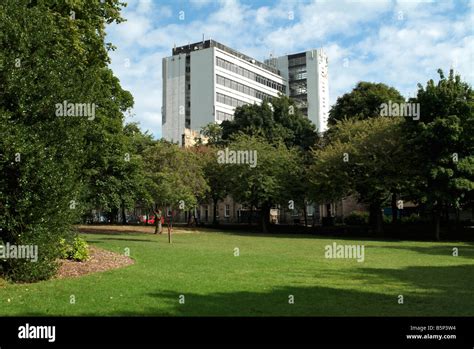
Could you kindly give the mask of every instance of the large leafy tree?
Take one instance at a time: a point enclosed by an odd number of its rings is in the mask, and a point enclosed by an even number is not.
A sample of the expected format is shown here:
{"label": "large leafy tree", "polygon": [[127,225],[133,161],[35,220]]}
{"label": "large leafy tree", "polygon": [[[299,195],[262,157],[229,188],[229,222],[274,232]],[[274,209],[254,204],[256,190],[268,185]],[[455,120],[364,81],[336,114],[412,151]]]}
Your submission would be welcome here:
{"label": "large leafy tree", "polygon": [[[133,139],[125,133],[123,122],[123,113],[133,104],[133,100],[129,92],[120,90],[119,80],[107,73],[107,82],[110,87],[108,96],[102,92],[101,100],[104,107],[107,112],[89,127],[85,139],[84,149],[86,160],[82,170],[81,178],[84,185],[83,201],[88,213],[92,209],[100,209],[108,213],[110,221],[114,223],[119,211],[122,211],[122,221],[125,221],[125,209],[131,207],[135,202],[141,182],[140,171],[142,164],[132,143]],[[112,92],[118,95],[113,97]]]}
{"label": "large leafy tree", "polygon": [[209,189],[204,176],[203,165],[198,154],[192,150],[181,148],[174,144],[162,140],[147,148],[144,153],[145,169],[145,173],[150,184],[149,189],[150,194],[156,207],[164,208],[169,207],[173,210],[194,208],[206,195]]}
{"label": "large leafy tree", "polygon": [[325,148],[314,150],[314,163],[310,171],[309,179],[313,186],[312,192],[320,201],[336,200],[352,194],[357,195],[360,201],[368,205],[370,209],[370,220],[379,234],[382,230],[382,216],[381,209],[388,201],[395,188],[401,192],[408,188],[413,177],[410,171],[413,165],[403,146],[404,136],[401,125],[403,118],[378,117],[362,120],[346,120],[335,125],[331,142]]}
{"label": "large leafy tree", "polygon": [[[382,111],[382,105],[386,104],[388,106],[389,104],[404,103],[405,99],[396,89],[382,83],[363,82],[359,82],[353,90],[338,98],[335,104],[331,109],[329,113],[329,118],[328,122],[331,127],[326,134],[326,142],[330,142],[335,130],[334,125],[343,120],[363,120],[380,116]],[[393,223],[397,222],[398,215],[397,200],[400,196],[400,188],[393,188],[391,200],[392,216]]]}
{"label": "large leafy tree", "polygon": [[217,224],[217,206],[219,201],[224,199],[230,192],[230,185],[228,169],[217,161],[217,157],[218,151],[222,151],[224,149],[213,144],[206,146],[200,146],[200,158],[202,162],[204,174],[208,185],[210,189],[207,194],[207,199],[212,201],[213,205],[213,224]]}
{"label": "large leafy tree", "polygon": [[128,124],[124,127],[120,119],[116,120],[107,120],[107,124],[92,130],[86,137],[89,141],[87,149],[87,160],[83,168],[83,179],[85,184],[83,201],[87,204],[87,214],[93,209],[99,209],[107,213],[110,221],[114,224],[120,212],[120,219],[123,224],[127,223],[125,212],[137,205],[148,207],[151,200],[147,187],[147,179],[144,173],[144,166],[143,157],[144,151],[154,143],[152,136],[147,133],[142,133],[137,124]]}
{"label": "large leafy tree", "polygon": [[339,97],[329,113],[329,117],[328,121],[329,125],[335,125],[339,121],[346,119],[355,119],[360,120],[380,116],[381,105],[390,101],[394,103],[400,103],[404,102],[403,96],[394,88],[381,83],[359,82],[351,92]]}
{"label": "large leafy tree", "polygon": [[[101,119],[111,114],[117,119],[123,107],[129,106],[131,101],[117,83],[111,85],[113,77],[107,66],[109,61],[107,49],[112,47],[105,44],[105,24],[120,21],[120,3],[115,0],[104,2],[77,1],[71,2],[53,1],[6,0],[0,3],[0,169],[2,173],[0,180],[0,237],[3,242],[19,245],[38,244],[39,260],[35,263],[19,259],[0,262],[4,273],[14,280],[29,281],[48,278],[55,273],[58,241],[60,237],[70,230],[70,226],[80,214],[83,207],[80,201],[82,178],[81,168],[86,159],[87,145],[86,136]],[[76,116],[58,115],[56,105],[65,102],[96,104],[96,118]]]}
{"label": "large leafy tree", "polygon": [[124,134],[126,138],[127,154],[131,154],[128,161],[130,172],[127,176],[127,180],[129,184],[130,191],[128,193],[128,198],[130,203],[129,208],[136,207],[150,207],[153,202],[149,189],[151,184],[149,179],[146,175],[146,169],[147,165],[144,160],[144,156],[146,149],[153,146],[156,142],[148,131],[142,132],[137,123],[130,123],[125,125],[124,130]]}
{"label": "large leafy tree", "polygon": [[[219,124],[215,123],[209,123],[202,128],[200,134],[207,138],[207,140],[206,144],[212,145],[215,146],[222,144],[222,132],[223,132],[222,128]],[[200,144],[204,143],[201,140]]]}
{"label": "large leafy tree", "polygon": [[472,195],[474,188],[474,94],[472,88],[451,70],[449,76],[445,76],[442,71],[438,70],[440,78],[436,84],[433,80],[428,81],[424,88],[420,83],[417,95],[411,102],[420,104],[420,120],[407,119],[404,125],[410,141],[410,156],[417,160],[417,167],[419,176],[424,179],[417,185],[419,202],[424,203],[433,215],[435,239],[440,239],[440,216],[443,210],[447,210],[451,208],[458,210],[464,206],[472,205]]}
{"label": "large leafy tree", "polygon": [[269,227],[269,215],[271,207],[276,204],[287,204],[292,198],[290,188],[302,178],[295,178],[298,167],[298,159],[296,149],[289,149],[282,143],[278,143],[273,145],[263,138],[241,134],[235,137],[227,148],[232,151],[251,151],[256,153],[256,166],[253,167],[248,164],[221,164],[221,166],[226,166],[230,185],[230,192],[236,201],[255,207],[261,210],[261,226],[263,232],[267,232]]}
{"label": "large leafy tree", "polygon": [[[220,125],[209,125],[202,130],[209,139],[211,144],[222,147],[232,144],[235,138],[242,140],[243,135],[266,141],[268,145],[273,146],[279,151],[291,149],[294,162],[300,164],[294,168],[292,172],[287,174],[287,178],[292,178],[292,184],[286,188],[288,196],[295,206],[302,208],[306,219],[306,206],[309,201],[308,194],[308,182],[304,180],[310,159],[309,149],[320,141],[314,125],[296,106],[293,100],[285,95],[265,101],[259,105],[255,104],[236,108],[233,121],[225,121]],[[221,167],[216,166],[215,162],[210,162],[208,168],[208,178],[215,177],[226,178],[220,174],[224,171]],[[221,181],[213,182],[219,189],[214,196],[213,201],[221,199],[226,190],[220,190],[229,186]],[[270,200],[263,205],[259,204],[262,209],[262,217],[268,221]],[[267,229],[268,222],[264,221],[264,228]],[[231,177],[235,174],[231,173],[227,176]]]}
{"label": "large leafy tree", "polygon": [[231,140],[232,136],[241,132],[249,135],[260,136],[266,139],[271,143],[275,143],[281,141],[288,147],[296,146],[301,148],[307,150],[316,143],[318,136],[314,125],[295,105],[293,100],[286,96],[281,96],[264,102],[260,105],[254,104],[237,108],[232,121],[225,121],[221,123],[222,131],[222,139],[225,141]]}

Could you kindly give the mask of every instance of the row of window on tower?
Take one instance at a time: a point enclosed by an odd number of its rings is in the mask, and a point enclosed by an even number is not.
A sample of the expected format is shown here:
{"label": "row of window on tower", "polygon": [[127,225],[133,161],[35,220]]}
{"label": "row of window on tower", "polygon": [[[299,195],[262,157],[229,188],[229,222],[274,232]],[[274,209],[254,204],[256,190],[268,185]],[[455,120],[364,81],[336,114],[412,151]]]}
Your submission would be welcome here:
{"label": "row of window on tower", "polygon": [[281,92],[285,93],[285,86],[267,78],[253,72],[247,69],[225,60],[219,57],[216,57],[216,62],[217,66],[221,67],[251,80],[253,80],[261,84],[272,88]]}
{"label": "row of window on tower", "polygon": [[228,96],[220,93],[216,93],[216,101],[233,107],[238,107],[250,104],[250,103],[242,101],[233,97]]}
{"label": "row of window on tower", "polygon": [[227,87],[240,92],[259,99],[263,100],[267,99],[271,99],[273,97],[270,95],[265,93],[235,81],[219,75],[217,75],[217,84]]}
{"label": "row of window on tower", "polygon": [[233,120],[233,115],[231,114],[220,111],[217,111],[216,113],[216,117],[217,121]]}
{"label": "row of window on tower", "polygon": [[306,63],[306,56],[300,56],[302,57],[298,57],[290,59],[289,60],[289,67],[291,67],[299,65],[305,65]]}

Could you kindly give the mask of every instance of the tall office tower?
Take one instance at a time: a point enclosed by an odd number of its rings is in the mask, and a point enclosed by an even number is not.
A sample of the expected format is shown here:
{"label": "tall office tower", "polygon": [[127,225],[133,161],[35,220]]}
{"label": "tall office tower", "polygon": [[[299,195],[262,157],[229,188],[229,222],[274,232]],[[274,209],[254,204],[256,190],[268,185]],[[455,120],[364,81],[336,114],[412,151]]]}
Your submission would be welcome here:
{"label": "tall office tower", "polygon": [[328,58],[322,49],[315,49],[309,51],[270,59],[265,61],[265,63],[278,69],[287,83],[287,90],[290,97],[295,100],[296,104],[299,108],[316,126],[318,132],[323,132],[327,130],[327,125],[329,109],[328,70]]}
{"label": "tall office tower", "polygon": [[184,145],[185,141],[185,128],[198,131],[204,126],[212,122],[220,123],[224,120],[232,119],[236,107],[248,104],[259,103],[268,98],[287,93],[287,83],[277,68],[269,66],[212,40],[208,40],[172,49],[172,56],[164,58],[162,64],[163,86],[162,129],[163,137],[167,140]]}

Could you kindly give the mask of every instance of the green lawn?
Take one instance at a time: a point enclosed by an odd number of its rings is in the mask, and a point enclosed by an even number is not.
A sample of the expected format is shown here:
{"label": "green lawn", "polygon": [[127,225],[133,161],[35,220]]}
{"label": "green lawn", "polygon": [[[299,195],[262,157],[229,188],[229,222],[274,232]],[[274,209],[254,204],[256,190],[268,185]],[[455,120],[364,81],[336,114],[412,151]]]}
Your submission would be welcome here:
{"label": "green lawn", "polygon": [[[259,316],[264,315],[371,316],[474,316],[474,245],[470,243],[446,242],[441,243],[370,240],[344,240],[306,236],[272,236],[236,233],[201,232],[174,235],[174,243],[169,245],[166,237],[140,233],[100,234],[83,235],[92,245],[122,253],[127,247],[137,263],[124,268],[75,278],[20,285],[0,283],[0,316],[17,315],[181,315],[188,316],[211,315]],[[339,244],[365,244],[365,262],[346,259],[325,259],[323,247],[335,241]],[[452,247],[459,247],[459,257],[452,256]],[[179,304],[179,295],[185,295],[185,304]],[[404,304],[398,304],[398,295],[404,295]],[[289,295],[294,295],[294,304],[288,304]],[[234,256],[235,247],[240,248],[240,256]],[[75,295],[76,303],[70,304],[70,295]]]}

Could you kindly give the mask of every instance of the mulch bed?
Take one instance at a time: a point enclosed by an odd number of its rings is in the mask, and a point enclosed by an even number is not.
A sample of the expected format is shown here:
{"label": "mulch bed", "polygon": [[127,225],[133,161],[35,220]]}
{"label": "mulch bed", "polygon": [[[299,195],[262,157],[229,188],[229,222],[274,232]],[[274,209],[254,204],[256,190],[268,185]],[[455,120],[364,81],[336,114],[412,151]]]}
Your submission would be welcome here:
{"label": "mulch bed", "polygon": [[77,277],[92,273],[105,271],[120,268],[129,265],[134,264],[134,260],[129,257],[113,252],[105,250],[93,246],[89,246],[90,257],[87,261],[81,262],[66,260],[60,260],[60,267],[56,276],[59,279],[73,277]]}

